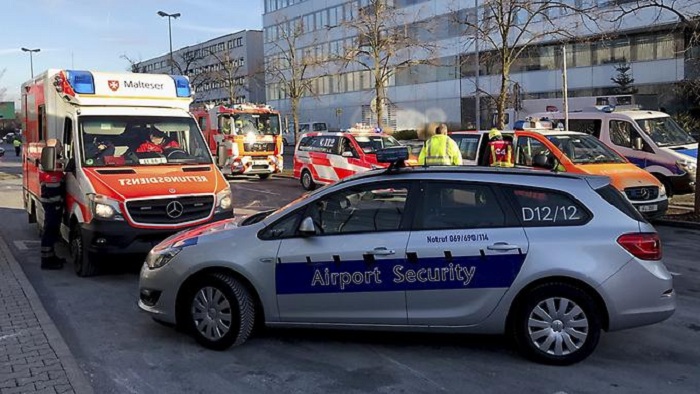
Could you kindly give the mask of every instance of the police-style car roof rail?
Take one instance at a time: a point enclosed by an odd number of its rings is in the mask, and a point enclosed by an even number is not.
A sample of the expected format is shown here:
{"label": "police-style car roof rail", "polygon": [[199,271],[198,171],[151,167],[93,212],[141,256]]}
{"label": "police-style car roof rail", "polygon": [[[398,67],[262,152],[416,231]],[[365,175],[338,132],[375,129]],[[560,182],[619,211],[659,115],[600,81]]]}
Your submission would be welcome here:
{"label": "police-style car roof rail", "polygon": [[409,147],[405,146],[395,146],[397,147],[392,147],[380,149],[376,150],[376,158],[379,163],[390,163],[388,168],[386,169],[385,173],[389,173],[396,172],[400,169],[406,167],[405,161],[409,159]]}

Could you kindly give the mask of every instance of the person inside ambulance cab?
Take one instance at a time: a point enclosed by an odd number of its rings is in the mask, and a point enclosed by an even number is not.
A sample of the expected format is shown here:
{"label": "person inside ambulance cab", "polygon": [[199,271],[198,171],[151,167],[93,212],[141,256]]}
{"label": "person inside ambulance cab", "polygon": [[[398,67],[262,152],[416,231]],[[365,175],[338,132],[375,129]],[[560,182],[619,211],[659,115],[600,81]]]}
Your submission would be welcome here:
{"label": "person inside ambulance cab", "polygon": [[166,133],[154,127],[150,129],[149,136],[149,140],[145,141],[138,147],[136,151],[137,153],[150,152],[163,153],[167,149],[178,149],[180,148],[179,144],[175,141],[166,139]]}

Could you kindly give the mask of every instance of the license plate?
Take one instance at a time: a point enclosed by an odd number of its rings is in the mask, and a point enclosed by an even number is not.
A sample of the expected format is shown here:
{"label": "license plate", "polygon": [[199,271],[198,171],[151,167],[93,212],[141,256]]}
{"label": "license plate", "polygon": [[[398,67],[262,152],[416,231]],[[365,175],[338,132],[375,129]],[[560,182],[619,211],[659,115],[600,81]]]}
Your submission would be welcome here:
{"label": "license plate", "polygon": [[256,160],[258,161],[254,161],[254,165],[262,165],[267,166],[268,164],[268,162],[264,160]]}
{"label": "license plate", "polygon": [[639,211],[642,212],[650,212],[657,211],[658,209],[658,205],[654,204],[655,205],[647,205],[639,206]]}

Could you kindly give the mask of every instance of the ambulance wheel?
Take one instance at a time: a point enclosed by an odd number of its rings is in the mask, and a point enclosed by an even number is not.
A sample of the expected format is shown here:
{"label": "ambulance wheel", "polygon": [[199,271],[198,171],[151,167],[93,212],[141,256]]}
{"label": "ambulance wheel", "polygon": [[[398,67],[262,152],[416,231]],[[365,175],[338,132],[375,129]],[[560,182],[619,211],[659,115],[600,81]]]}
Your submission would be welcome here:
{"label": "ambulance wheel", "polygon": [[258,175],[261,180],[265,180],[269,178],[270,176],[270,174],[258,174]]}
{"label": "ambulance wheel", "polygon": [[187,288],[187,292],[181,299],[182,304],[178,306],[185,318],[184,327],[202,346],[215,350],[224,350],[232,346],[237,346],[245,342],[252,332],[255,320],[254,305],[252,297],[246,288],[236,279],[228,275],[219,273],[205,276],[201,278]]}
{"label": "ambulance wheel", "polygon": [[307,170],[304,170],[301,175],[301,179],[300,180],[301,184],[304,189],[309,191],[314,190],[316,187],[315,181],[314,183],[311,173]]}
{"label": "ambulance wheel", "polygon": [[73,264],[75,272],[79,277],[88,277],[96,275],[97,269],[96,264],[90,258],[90,253],[85,250],[82,233],[78,225],[74,224],[71,229],[69,242],[71,263]]}
{"label": "ambulance wheel", "polygon": [[512,330],[517,348],[525,357],[540,363],[554,365],[569,365],[582,361],[593,352],[599,341],[601,330],[601,323],[595,303],[591,296],[578,287],[563,283],[548,283],[536,287],[528,292],[515,303],[510,320]]}

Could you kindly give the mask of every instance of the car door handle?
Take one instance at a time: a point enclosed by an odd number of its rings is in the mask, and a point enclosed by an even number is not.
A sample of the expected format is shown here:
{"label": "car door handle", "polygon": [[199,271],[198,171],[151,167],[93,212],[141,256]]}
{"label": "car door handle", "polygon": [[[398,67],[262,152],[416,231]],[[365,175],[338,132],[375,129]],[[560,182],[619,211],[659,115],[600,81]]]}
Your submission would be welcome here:
{"label": "car door handle", "polygon": [[502,251],[506,251],[515,250],[519,249],[519,246],[506,243],[507,242],[497,242],[497,243],[487,246],[488,251],[489,250]]}
{"label": "car door handle", "polygon": [[275,258],[269,257],[267,258],[261,258],[258,260],[262,263],[273,263],[275,260]]}
{"label": "car door handle", "polygon": [[393,255],[395,254],[395,250],[391,250],[384,247],[378,247],[369,252],[368,250],[367,254],[369,254],[377,256],[384,256]]}

